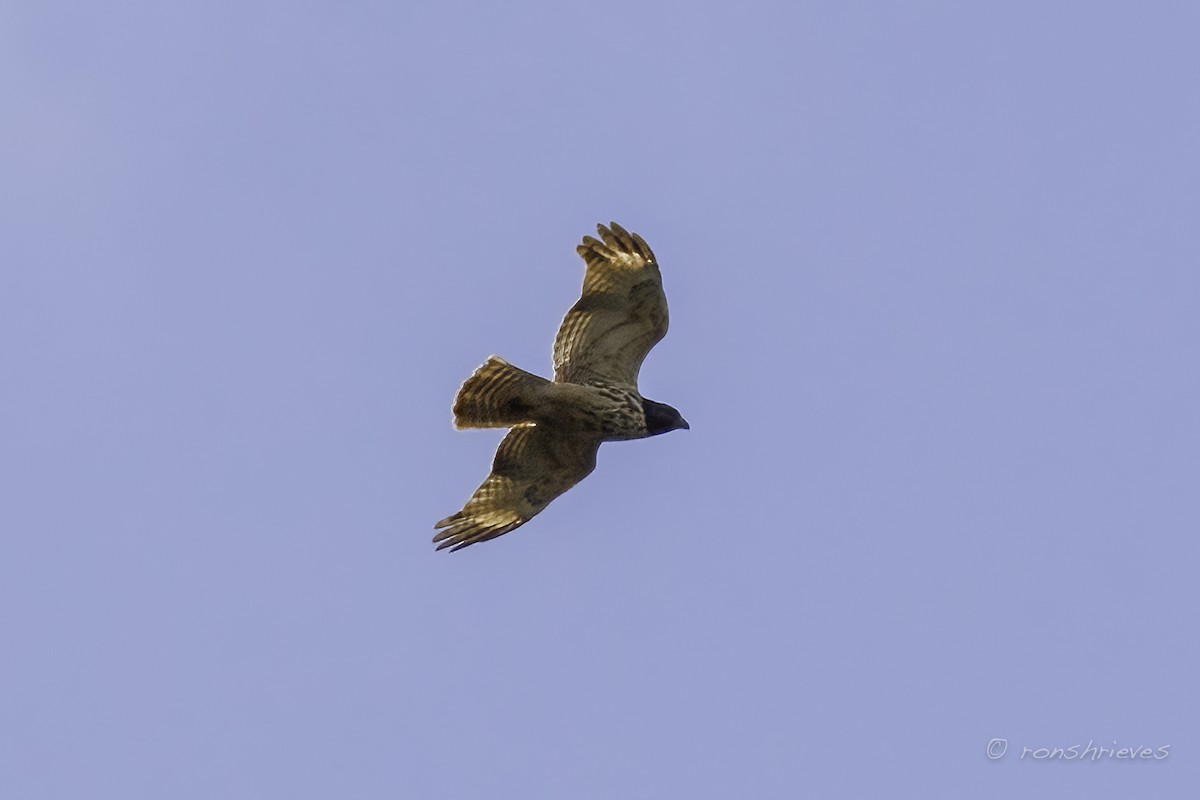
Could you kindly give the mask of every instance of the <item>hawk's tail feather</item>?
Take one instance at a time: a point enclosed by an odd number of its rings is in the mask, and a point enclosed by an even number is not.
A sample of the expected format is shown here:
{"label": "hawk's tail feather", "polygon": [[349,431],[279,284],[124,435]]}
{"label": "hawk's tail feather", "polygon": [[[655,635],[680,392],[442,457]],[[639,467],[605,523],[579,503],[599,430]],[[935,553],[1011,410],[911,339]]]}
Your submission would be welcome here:
{"label": "hawk's tail feather", "polygon": [[518,424],[532,421],[532,414],[537,404],[539,391],[551,381],[517,368],[494,354],[464,382],[457,395],[453,410],[455,427],[460,428],[510,427]]}

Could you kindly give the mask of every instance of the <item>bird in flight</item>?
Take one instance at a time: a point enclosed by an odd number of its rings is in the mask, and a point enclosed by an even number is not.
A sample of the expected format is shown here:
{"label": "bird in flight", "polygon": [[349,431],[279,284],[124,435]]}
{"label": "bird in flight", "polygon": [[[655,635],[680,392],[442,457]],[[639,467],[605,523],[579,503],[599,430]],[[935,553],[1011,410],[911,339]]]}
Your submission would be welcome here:
{"label": "bird in flight", "polygon": [[454,423],[457,428],[511,427],[496,451],[491,472],[460,511],[435,524],[437,549],[458,549],[501,536],[524,524],[593,471],[599,446],[604,442],[643,438],[690,426],[674,407],[641,397],[636,382],[645,355],[668,333],[668,310],[658,263],[644,239],[614,223],[597,226],[601,240],[586,235],[576,250],[586,263],[582,295],[563,320],[553,346],[554,380],[549,380],[519,369],[494,354],[463,383],[453,404]]}

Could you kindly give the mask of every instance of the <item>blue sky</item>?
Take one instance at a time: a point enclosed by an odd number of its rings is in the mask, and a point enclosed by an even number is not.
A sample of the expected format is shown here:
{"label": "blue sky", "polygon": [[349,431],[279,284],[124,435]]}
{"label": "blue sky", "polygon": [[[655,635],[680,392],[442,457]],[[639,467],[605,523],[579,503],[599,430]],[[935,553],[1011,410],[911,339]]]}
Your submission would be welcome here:
{"label": "blue sky", "polygon": [[[1179,797],[1197,786],[1196,530],[1200,527],[1200,307],[1200,107],[1196,104],[1198,11],[1189,3],[328,4],[123,3],[6,5],[0,25],[0,233],[4,265],[0,282],[0,527],[0,795],[25,798],[420,798]],[[661,259],[672,329],[641,370],[644,394],[680,408],[693,430],[601,448],[597,472],[516,533],[452,555],[432,551],[432,522],[458,509],[487,471],[500,431],[452,431],[449,405],[460,382],[491,352],[547,376],[554,330],[581,287],[577,240],[610,219],[644,235]],[[1166,759],[1052,761],[1021,752],[1085,745],[1168,748]],[[1010,742],[1003,759],[986,757],[995,738]]]}

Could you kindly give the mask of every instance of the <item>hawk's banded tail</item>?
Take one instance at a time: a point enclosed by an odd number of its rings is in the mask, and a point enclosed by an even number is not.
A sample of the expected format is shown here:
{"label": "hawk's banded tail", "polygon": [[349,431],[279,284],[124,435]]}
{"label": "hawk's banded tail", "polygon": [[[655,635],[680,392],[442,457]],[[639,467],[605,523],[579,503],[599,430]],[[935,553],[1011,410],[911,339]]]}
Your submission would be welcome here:
{"label": "hawk's banded tail", "polygon": [[461,428],[509,427],[532,420],[533,411],[538,402],[540,390],[549,385],[550,381],[517,368],[494,354],[468,378],[459,390],[453,409],[455,427]]}

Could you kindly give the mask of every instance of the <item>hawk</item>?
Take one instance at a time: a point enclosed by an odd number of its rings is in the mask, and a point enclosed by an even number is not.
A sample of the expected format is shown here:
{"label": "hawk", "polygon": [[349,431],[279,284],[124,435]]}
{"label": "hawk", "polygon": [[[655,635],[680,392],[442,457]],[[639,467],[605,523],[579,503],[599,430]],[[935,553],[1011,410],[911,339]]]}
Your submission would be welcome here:
{"label": "hawk", "polygon": [[455,428],[511,427],[498,447],[491,472],[460,511],[436,523],[438,550],[449,547],[455,550],[500,536],[524,524],[595,469],[598,448],[602,442],[643,438],[690,427],[674,407],[641,397],[637,384],[639,370],[646,355],[668,330],[668,310],[658,263],[644,239],[614,223],[597,226],[601,240],[586,235],[576,250],[586,263],[582,295],[563,320],[553,346],[554,381],[523,371],[494,354],[465,381],[456,397],[453,410]]}

